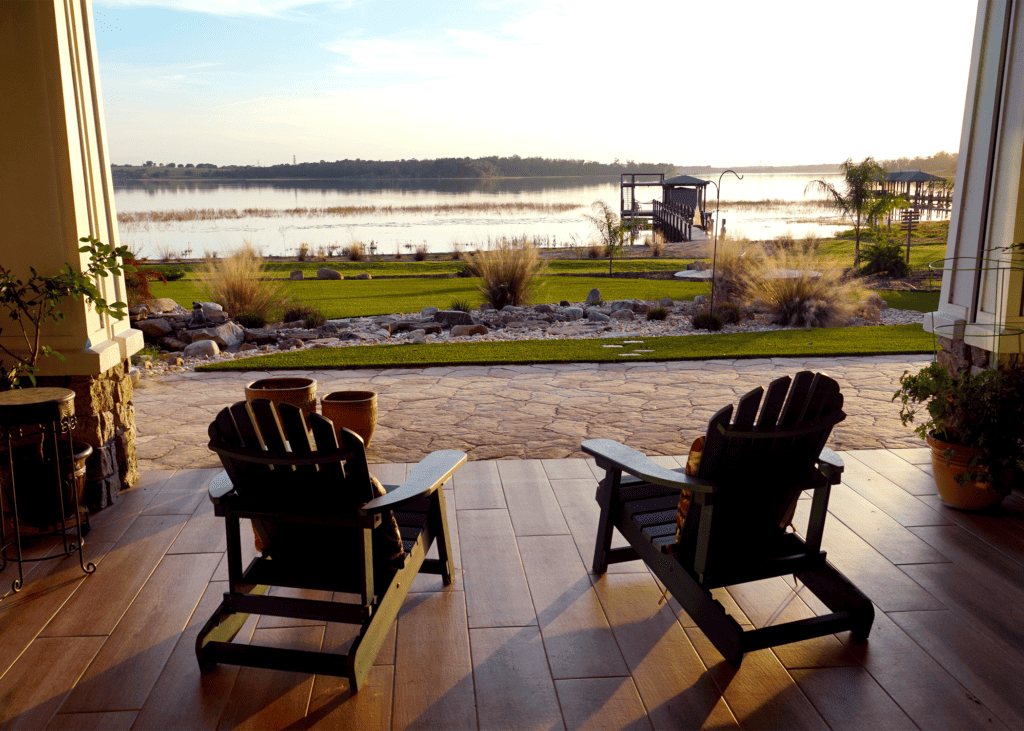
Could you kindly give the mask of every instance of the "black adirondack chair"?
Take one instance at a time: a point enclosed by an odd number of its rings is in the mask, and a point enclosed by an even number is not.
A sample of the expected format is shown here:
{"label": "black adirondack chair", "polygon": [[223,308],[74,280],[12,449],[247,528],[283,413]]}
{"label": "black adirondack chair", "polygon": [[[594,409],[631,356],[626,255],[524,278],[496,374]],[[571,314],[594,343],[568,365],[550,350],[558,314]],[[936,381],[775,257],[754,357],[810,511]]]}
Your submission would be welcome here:
{"label": "black adirondack chair", "polygon": [[[773,381],[766,392],[760,387],[743,396],[734,410],[731,405],[718,411],[709,422],[702,457],[696,476],[661,467],[641,453],[607,439],[586,440],[581,446],[606,472],[596,491],[601,510],[593,568],[603,574],[609,564],[642,558],[729,663],[739,667],[745,652],[852,629],[855,640],[867,639],[874,615],[872,603],[827,561],[820,548],[831,485],[840,483],[843,461],[824,446],[834,426],[845,418],[838,384],[826,376],[805,371]],[[711,595],[711,589],[794,573],[831,610],[831,614],[745,631]],[[801,492],[814,491],[805,539],[786,529]],[[693,491],[691,502],[677,539],[677,507],[681,490]],[[629,547],[610,548],[614,527],[627,539]]]}
{"label": "black adirondack chair", "polygon": [[[451,584],[454,574],[442,485],[466,460],[465,452],[435,451],[411,469],[408,480],[379,497],[371,484],[362,440],[350,430],[340,431],[340,447],[332,422],[314,413],[307,416],[296,406],[256,400],[223,409],[209,428],[210,448],[219,455],[225,470],[210,484],[209,497],[226,525],[229,590],[197,638],[196,651],[201,668],[208,671],[219,662],[347,677],[354,692],[362,685],[418,571],[442,575],[444,584]],[[359,625],[358,635],[346,654],[292,650],[231,642],[250,613]],[[271,586],[326,590],[354,596],[354,601],[320,601],[267,595]],[[240,522],[247,517],[263,543],[262,553],[243,569]],[[398,535],[390,542],[380,532],[390,529],[392,514],[400,530],[404,556],[396,550]],[[425,557],[436,538],[439,559]]]}

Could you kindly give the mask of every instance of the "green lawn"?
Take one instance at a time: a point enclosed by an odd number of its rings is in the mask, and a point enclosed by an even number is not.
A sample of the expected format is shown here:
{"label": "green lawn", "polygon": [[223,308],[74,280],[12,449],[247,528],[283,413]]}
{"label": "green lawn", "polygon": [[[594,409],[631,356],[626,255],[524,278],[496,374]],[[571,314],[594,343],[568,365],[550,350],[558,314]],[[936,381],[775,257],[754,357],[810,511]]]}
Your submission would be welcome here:
{"label": "green lawn", "polygon": [[[354,317],[417,312],[429,306],[445,309],[455,300],[464,300],[475,306],[482,301],[477,285],[478,280],[471,278],[404,278],[390,279],[330,281],[322,280],[283,282],[284,293],[296,302],[317,307],[328,318]],[[708,284],[668,280],[622,279],[547,276],[542,278],[542,284],[535,298],[537,302],[584,301],[592,288],[598,288],[604,300],[639,298],[647,300],[656,300],[667,296],[679,300],[689,300],[709,290]],[[196,283],[188,280],[150,284],[155,297],[169,297],[189,310],[193,301],[201,300],[202,296]]]}
{"label": "green lawn", "polygon": [[[644,338],[642,344],[624,344],[623,338],[607,339],[462,343],[413,345],[409,344],[315,349],[263,356],[203,366],[197,370],[302,370],[334,368],[429,366],[476,364],[507,364],[633,361],[656,361],[793,356],[826,356],[931,353],[934,349],[933,335],[923,331],[920,325],[889,326],[780,331],[718,335],[702,335]],[[622,354],[630,352],[638,352],[630,357]]]}

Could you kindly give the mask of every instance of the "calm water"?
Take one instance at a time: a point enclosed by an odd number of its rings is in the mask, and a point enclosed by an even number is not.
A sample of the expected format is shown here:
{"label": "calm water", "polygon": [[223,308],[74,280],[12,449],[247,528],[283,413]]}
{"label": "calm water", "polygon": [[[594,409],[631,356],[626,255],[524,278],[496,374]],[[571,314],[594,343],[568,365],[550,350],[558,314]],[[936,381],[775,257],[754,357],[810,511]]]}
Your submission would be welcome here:
{"label": "calm water", "polygon": [[[517,202],[578,204],[582,208],[562,213],[403,213],[305,217],[283,216],[120,225],[120,240],[145,256],[155,257],[164,249],[179,253],[190,248],[194,257],[213,250],[223,255],[248,240],[269,255],[293,255],[303,242],[314,250],[331,245],[343,247],[355,242],[374,243],[379,254],[408,253],[412,247],[425,244],[431,252],[450,252],[456,242],[472,250],[504,237],[534,236],[551,245],[562,246],[574,238],[584,242],[594,233],[582,215],[595,200],[603,200],[617,211],[619,203],[619,178],[528,179],[417,181],[337,181],[181,182],[115,185],[115,202],[118,212],[168,211],[194,209],[282,209],[339,206],[423,206]],[[807,182],[818,177],[839,184],[841,175],[825,176],[811,173],[747,174],[742,181],[728,175],[722,182],[720,218],[725,220],[729,236],[765,239],[787,234],[800,238],[810,233],[825,236],[849,226],[839,224],[834,212],[823,205],[806,205],[813,197],[803,195]],[[784,201],[782,205],[730,208],[730,201]],[[645,203],[660,192],[659,188],[638,189],[637,198]],[[714,211],[714,185],[709,186],[710,209]]]}

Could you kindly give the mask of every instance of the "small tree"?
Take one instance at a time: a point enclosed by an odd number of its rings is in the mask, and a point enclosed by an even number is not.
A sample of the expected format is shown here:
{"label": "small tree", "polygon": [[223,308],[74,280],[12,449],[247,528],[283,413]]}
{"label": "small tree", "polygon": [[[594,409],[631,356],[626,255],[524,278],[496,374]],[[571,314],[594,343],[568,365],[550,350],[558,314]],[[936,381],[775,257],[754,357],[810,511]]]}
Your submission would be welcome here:
{"label": "small tree", "polygon": [[811,190],[825,193],[831,200],[832,206],[842,211],[843,216],[852,218],[854,224],[855,240],[855,267],[860,266],[860,245],[862,228],[866,225],[873,226],[890,212],[905,205],[906,201],[900,196],[876,189],[876,184],[883,184],[888,179],[888,172],[870,156],[857,165],[849,157],[842,165],[842,170],[845,177],[844,190],[839,190],[832,184],[820,179],[809,182],[805,188],[805,194]]}
{"label": "small tree", "polygon": [[26,280],[18,279],[12,271],[0,266],[0,305],[20,328],[25,352],[11,350],[1,343],[3,366],[0,375],[0,390],[19,388],[26,377],[34,386],[38,359],[42,356],[55,356],[63,361],[63,356],[41,342],[42,328],[46,322],[61,322],[65,318],[59,307],[66,298],[83,299],[94,306],[98,313],[120,319],[124,316],[127,305],[122,302],[107,303],[94,281],[109,274],[120,274],[123,267],[120,259],[131,256],[126,246],[116,248],[105,244],[92,236],[79,239],[84,245],[78,252],[89,254],[89,261],[84,272],[75,271],[67,262],[52,276],[41,276],[35,268],[30,268],[31,276]]}
{"label": "small tree", "polygon": [[585,219],[593,225],[597,232],[601,243],[605,249],[605,254],[609,259],[609,274],[611,274],[613,257],[620,252],[627,239],[632,236],[633,228],[629,223],[622,220],[608,204],[599,200],[593,203],[591,207],[597,213],[591,214],[583,214]]}

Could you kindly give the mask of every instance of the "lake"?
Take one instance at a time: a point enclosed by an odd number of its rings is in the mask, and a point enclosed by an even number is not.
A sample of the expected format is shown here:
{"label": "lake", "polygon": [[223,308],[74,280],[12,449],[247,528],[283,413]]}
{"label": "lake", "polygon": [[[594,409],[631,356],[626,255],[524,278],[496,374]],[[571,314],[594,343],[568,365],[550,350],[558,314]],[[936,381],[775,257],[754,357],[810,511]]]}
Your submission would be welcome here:
{"label": "lake", "polygon": [[[463,180],[412,180],[388,181],[311,180],[115,183],[115,205],[118,213],[185,212],[169,221],[120,222],[120,242],[143,256],[154,258],[166,252],[199,256],[213,251],[223,256],[247,240],[269,255],[294,255],[302,243],[311,248],[344,247],[358,240],[381,254],[407,253],[423,244],[430,252],[449,252],[456,242],[466,249],[484,248],[501,238],[524,237],[539,239],[544,245],[563,246],[574,240],[587,241],[593,234],[592,227],[583,217],[595,200],[602,200],[618,211],[619,201],[618,177]],[[824,237],[847,227],[821,197],[803,195],[808,181],[818,178],[839,185],[843,176],[809,173],[745,174],[742,181],[730,175],[722,179],[720,218],[729,236],[762,240],[787,235],[799,238],[812,234]],[[288,209],[363,207],[391,208],[343,215],[288,215]],[[187,213],[191,208],[233,212],[260,208],[258,215],[235,217],[213,214],[198,220]],[[496,209],[493,205],[522,204],[535,206],[565,204],[580,206],[567,211]],[[643,203],[660,194],[660,188],[638,188],[638,197]],[[715,193],[714,185],[708,187],[712,213]],[[465,206],[481,205],[481,210],[465,210]],[[461,206],[463,210],[446,210],[444,206]],[[412,212],[402,209],[415,206],[422,210]]]}

